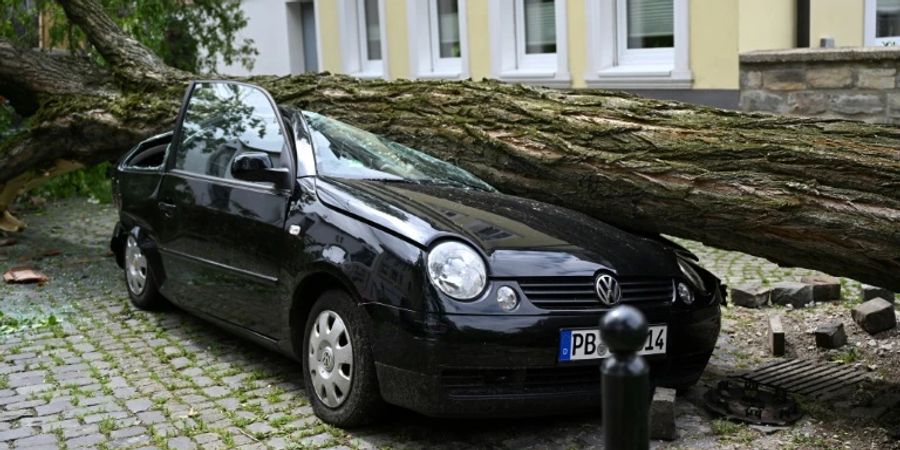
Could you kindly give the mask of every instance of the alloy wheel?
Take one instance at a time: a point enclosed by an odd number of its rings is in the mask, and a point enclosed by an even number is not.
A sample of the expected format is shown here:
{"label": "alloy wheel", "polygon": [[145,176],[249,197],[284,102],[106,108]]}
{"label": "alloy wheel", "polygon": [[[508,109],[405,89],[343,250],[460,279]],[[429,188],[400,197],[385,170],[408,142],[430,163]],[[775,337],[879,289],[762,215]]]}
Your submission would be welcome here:
{"label": "alloy wheel", "polygon": [[318,316],[310,332],[308,355],[308,368],[316,395],[323,404],[331,408],[337,408],[346,400],[352,387],[353,363],[353,351],[349,332],[344,321],[336,312],[329,310],[324,310]]}
{"label": "alloy wheel", "polygon": [[136,295],[141,295],[145,288],[147,280],[148,268],[147,261],[134,237],[129,235],[126,242],[125,257],[125,265],[126,279],[130,290]]}

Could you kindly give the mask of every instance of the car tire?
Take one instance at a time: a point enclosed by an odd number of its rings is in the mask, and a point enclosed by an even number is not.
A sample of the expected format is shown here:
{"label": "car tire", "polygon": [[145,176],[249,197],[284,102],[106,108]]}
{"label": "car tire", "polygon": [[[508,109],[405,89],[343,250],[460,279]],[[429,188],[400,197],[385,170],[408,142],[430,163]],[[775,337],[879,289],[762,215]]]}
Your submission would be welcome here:
{"label": "car tire", "polygon": [[141,310],[159,310],[165,305],[165,300],[159,292],[156,276],[151,264],[140,247],[136,237],[128,233],[124,244],[123,255],[123,264],[126,286],[132,304]]}
{"label": "car tire", "polygon": [[[373,422],[384,406],[379,387],[364,315],[356,303],[347,293],[338,289],[324,292],[312,307],[304,328],[303,346],[300,354],[303,364],[304,384],[315,414],[326,423],[343,428],[355,427]],[[349,344],[349,357],[345,354]],[[348,358],[350,366],[345,365]]]}

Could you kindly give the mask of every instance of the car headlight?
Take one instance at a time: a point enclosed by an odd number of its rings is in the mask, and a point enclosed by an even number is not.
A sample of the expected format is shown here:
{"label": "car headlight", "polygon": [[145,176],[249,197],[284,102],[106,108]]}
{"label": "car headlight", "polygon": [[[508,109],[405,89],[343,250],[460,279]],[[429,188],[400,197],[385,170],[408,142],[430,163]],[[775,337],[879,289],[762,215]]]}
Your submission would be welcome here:
{"label": "car headlight", "polygon": [[677,285],[677,291],[679,299],[685,304],[690,305],[694,302],[694,297],[693,293],[689,287],[685,283],[679,282]]}
{"label": "car headlight", "polygon": [[681,258],[677,258],[678,264],[681,270],[684,275],[694,288],[703,293],[707,292],[703,279],[692,265],[692,264]]}
{"label": "car headlight", "polygon": [[485,264],[480,255],[468,245],[454,241],[448,241],[435,246],[428,254],[426,263],[429,277],[434,286],[447,295],[458,300],[470,300],[482,293],[486,285],[487,277]]}

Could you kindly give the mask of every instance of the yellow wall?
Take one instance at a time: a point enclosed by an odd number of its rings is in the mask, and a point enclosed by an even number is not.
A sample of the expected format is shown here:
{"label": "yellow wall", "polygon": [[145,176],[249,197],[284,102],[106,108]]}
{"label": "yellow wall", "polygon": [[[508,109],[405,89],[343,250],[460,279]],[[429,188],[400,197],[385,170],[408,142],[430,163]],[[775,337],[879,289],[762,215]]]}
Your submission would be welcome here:
{"label": "yellow wall", "polygon": [[[738,13],[739,25],[739,37],[738,48],[741,53],[754,50],[793,48],[796,43],[796,2],[792,0],[740,0]],[[813,4],[819,0],[812,0]]]}
{"label": "yellow wall", "polygon": [[810,47],[819,47],[820,37],[830,37],[834,38],[836,46],[864,46],[864,0],[810,0]]}
{"label": "yellow wall", "polygon": [[387,54],[388,58],[386,71],[389,79],[409,78],[410,71],[409,66],[409,47],[408,34],[407,7],[406,0],[384,0],[385,23],[381,25],[385,28],[385,34],[387,41]]}
{"label": "yellow wall", "polygon": [[467,34],[468,42],[469,74],[472,79],[478,80],[491,77],[491,58],[488,10],[488,2],[485,0],[469,0],[467,3],[467,24],[468,30]]}
{"label": "yellow wall", "polygon": [[738,61],[738,0],[691,0],[690,5],[690,48],[689,53],[691,69],[694,77],[693,88],[704,89],[737,89],[739,80]]}
{"label": "yellow wall", "polygon": [[320,55],[322,67],[319,70],[337,73],[341,73],[342,71],[338,14],[336,2],[332,0],[318,1],[316,5],[319,22],[318,29],[318,37],[321,55]]}
{"label": "yellow wall", "polygon": [[568,51],[569,70],[572,80],[572,86],[576,88],[585,87],[584,76],[587,70],[588,65],[587,58],[587,23],[586,6],[584,0],[568,0],[567,9],[568,44],[569,52]]}
{"label": "yellow wall", "polygon": [[[694,78],[693,87],[699,89],[737,89],[739,81],[738,54],[754,50],[793,47],[795,42],[795,0],[689,0],[690,51],[690,65]],[[861,45],[863,38],[863,0],[811,0],[811,45],[816,46],[821,35],[835,36],[838,45]],[[385,0],[385,30],[387,41],[387,76],[392,79],[410,77],[409,42],[408,28],[406,0]],[[487,0],[467,0],[468,75],[476,80],[491,76],[491,50]],[[567,28],[569,69],[574,87],[584,87],[584,77],[587,66],[587,24],[585,0],[563,0],[567,2]],[[340,41],[336,0],[319,0],[320,40],[323,70],[341,73]]]}

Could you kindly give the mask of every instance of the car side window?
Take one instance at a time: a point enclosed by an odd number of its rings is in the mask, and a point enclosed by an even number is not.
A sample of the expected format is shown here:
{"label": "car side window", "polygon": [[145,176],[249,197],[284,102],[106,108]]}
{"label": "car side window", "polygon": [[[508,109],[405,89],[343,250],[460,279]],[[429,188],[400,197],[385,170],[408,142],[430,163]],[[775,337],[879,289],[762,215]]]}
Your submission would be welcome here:
{"label": "car side window", "polygon": [[228,179],[233,179],[231,172],[232,162],[241,154],[247,152],[263,152],[269,156],[273,167],[281,166],[280,156],[286,144],[284,133],[280,125],[276,111],[264,91],[253,86],[223,82],[202,82],[195,86],[185,112],[173,168],[198,174]]}

